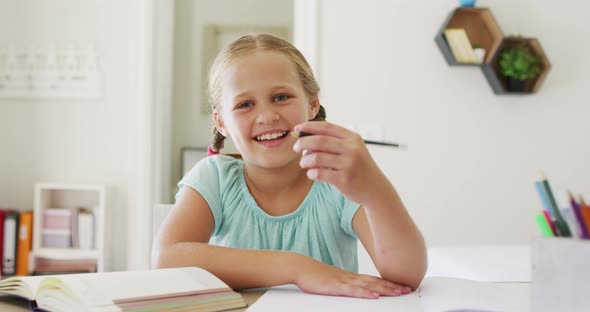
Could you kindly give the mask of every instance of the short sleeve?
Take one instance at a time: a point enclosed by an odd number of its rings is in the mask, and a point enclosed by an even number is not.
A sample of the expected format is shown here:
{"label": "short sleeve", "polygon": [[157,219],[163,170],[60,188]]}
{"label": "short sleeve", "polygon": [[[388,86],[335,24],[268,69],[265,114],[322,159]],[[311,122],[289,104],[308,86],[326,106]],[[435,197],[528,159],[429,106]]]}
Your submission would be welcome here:
{"label": "short sleeve", "polygon": [[356,233],[354,230],[352,223],[354,217],[361,205],[350,200],[340,193],[339,192],[341,208],[340,219],[340,225],[343,230],[352,237],[356,239],[358,238]]}
{"label": "short sleeve", "polygon": [[[215,224],[213,234],[217,233],[222,222],[222,188],[225,170],[228,165],[228,161],[232,162],[232,159],[224,159],[228,156],[210,156],[198,162],[183,178],[178,184],[179,190],[186,186],[190,187],[199,192],[208,204],[213,215]],[[176,194],[177,198],[179,193]]]}

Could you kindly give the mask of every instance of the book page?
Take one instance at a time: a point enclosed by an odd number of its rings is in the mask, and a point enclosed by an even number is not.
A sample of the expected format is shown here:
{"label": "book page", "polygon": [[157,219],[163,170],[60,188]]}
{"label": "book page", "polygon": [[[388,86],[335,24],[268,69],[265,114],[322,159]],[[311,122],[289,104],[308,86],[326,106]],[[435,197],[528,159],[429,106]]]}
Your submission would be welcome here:
{"label": "book page", "polygon": [[41,276],[27,276],[25,277],[11,277],[0,281],[0,292],[9,294],[13,294],[30,300],[34,300],[36,296],[36,292],[41,281],[45,277]]}
{"label": "book page", "polygon": [[95,305],[103,305],[121,299],[140,298],[180,293],[206,291],[212,289],[230,289],[227,285],[210,273],[200,268],[191,267],[189,268],[176,268],[153,270],[98,273],[67,275],[60,276],[61,280],[85,302]]}

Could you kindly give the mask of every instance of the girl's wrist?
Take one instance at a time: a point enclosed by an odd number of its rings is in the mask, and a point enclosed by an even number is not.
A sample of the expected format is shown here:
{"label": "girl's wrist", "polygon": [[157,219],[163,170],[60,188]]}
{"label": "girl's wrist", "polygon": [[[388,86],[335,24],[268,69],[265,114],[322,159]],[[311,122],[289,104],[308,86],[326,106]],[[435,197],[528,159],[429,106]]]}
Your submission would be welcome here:
{"label": "girl's wrist", "polygon": [[395,189],[389,180],[382,174],[380,178],[374,180],[372,187],[367,188],[368,191],[364,193],[363,199],[358,203],[366,207],[372,207],[381,205],[388,202],[390,203],[398,199]]}
{"label": "girl's wrist", "polygon": [[292,272],[290,273],[289,284],[293,284],[298,285],[302,277],[306,275],[317,260],[307,256],[293,252],[285,252],[289,254],[288,259],[285,268],[293,268],[287,271]]}

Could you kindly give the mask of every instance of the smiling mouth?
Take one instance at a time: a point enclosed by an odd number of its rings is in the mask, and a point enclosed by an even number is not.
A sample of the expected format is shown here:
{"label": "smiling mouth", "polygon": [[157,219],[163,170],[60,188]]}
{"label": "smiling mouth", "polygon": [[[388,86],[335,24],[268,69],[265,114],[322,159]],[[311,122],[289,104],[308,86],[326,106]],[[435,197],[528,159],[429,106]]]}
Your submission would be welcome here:
{"label": "smiling mouth", "polygon": [[277,139],[285,137],[289,132],[290,131],[282,131],[284,132],[279,132],[269,133],[259,136],[257,136],[253,139],[259,142],[268,141]]}

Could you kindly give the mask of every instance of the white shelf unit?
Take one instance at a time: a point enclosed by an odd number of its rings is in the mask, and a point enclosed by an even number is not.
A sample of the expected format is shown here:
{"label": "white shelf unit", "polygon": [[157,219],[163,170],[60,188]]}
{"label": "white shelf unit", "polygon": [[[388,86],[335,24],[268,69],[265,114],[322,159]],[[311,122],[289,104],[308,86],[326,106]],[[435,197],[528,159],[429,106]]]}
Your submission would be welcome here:
{"label": "white shelf unit", "polygon": [[[105,233],[104,229],[106,212],[106,187],[103,185],[73,185],[41,183],[35,185],[33,232],[33,256],[55,259],[96,259],[97,267],[98,272],[105,272]],[[88,249],[82,249],[73,247],[67,248],[55,248],[44,246],[43,236],[44,224],[44,212],[50,209],[69,209],[73,211],[79,208],[83,208],[91,211],[94,217],[93,244],[92,248]]]}

